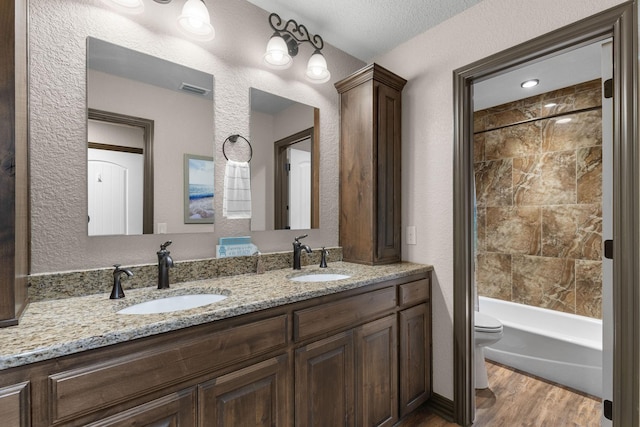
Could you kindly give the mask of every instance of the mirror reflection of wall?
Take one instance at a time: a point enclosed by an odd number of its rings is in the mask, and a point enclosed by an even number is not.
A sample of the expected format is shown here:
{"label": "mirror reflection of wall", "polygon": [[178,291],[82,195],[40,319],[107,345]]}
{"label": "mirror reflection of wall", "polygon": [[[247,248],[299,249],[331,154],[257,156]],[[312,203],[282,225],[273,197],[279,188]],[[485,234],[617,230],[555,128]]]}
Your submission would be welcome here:
{"label": "mirror reflection of wall", "polygon": [[253,88],[250,91],[251,109],[250,128],[254,157],[251,163],[252,211],[251,230],[298,229],[318,228],[318,202],[319,198],[318,177],[319,168],[318,147],[319,136],[318,109],[304,104]]}
{"label": "mirror reflection of wall", "polygon": [[[104,196],[97,197],[96,185],[106,184],[106,165],[115,174],[112,181],[118,189],[103,194],[110,194],[109,202],[96,206],[88,206],[89,235],[212,232],[213,224],[193,224],[184,222],[183,189],[183,154],[213,157],[213,76],[205,73],[90,37],[87,41],[87,103],[89,111],[88,136],[90,159],[101,162],[88,165],[88,203],[106,200]],[[123,157],[135,157],[136,153],[146,158],[143,168],[147,180],[135,199],[130,199],[136,190],[134,174],[128,167],[116,166]],[[148,137],[147,143],[127,143],[120,135],[125,128],[142,130],[143,138]],[[113,214],[107,226],[94,226],[91,221],[98,222],[98,212],[109,212]],[[137,125],[137,120],[151,124],[151,130]],[[143,199],[147,204],[147,215],[143,215]],[[123,197],[122,192],[129,194],[130,201]],[[125,148],[132,145],[138,148],[134,150]],[[98,110],[97,117],[90,113]],[[128,212],[123,206],[131,207]]]}

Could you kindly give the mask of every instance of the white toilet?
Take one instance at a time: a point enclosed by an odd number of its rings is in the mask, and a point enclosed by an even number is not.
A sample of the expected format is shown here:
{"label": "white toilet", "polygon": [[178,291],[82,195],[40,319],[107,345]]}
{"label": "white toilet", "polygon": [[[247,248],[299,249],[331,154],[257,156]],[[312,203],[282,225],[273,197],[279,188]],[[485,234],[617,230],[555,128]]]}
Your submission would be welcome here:
{"label": "white toilet", "polygon": [[486,314],[475,311],[475,322],[474,333],[475,347],[474,351],[475,385],[475,389],[484,389],[489,386],[487,372],[485,364],[484,351],[484,347],[494,344],[502,338],[503,334],[503,325],[499,320]]}

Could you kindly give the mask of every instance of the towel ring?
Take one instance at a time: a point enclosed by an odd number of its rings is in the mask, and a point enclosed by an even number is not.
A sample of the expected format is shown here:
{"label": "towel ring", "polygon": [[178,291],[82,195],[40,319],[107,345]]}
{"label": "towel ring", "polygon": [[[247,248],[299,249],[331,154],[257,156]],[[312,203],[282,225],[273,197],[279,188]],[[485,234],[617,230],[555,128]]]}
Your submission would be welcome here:
{"label": "towel ring", "polygon": [[229,159],[226,154],[225,150],[225,146],[228,141],[232,143],[233,143],[237,142],[238,138],[242,138],[248,144],[250,151],[250,155],[248,161],[249,162],[251,161],[253,153],[251,144],[246,138],[241,135],[237,134],[233,135],[231,135],[224,140],[222,148],[223,154],[226,160],[230,160]]}

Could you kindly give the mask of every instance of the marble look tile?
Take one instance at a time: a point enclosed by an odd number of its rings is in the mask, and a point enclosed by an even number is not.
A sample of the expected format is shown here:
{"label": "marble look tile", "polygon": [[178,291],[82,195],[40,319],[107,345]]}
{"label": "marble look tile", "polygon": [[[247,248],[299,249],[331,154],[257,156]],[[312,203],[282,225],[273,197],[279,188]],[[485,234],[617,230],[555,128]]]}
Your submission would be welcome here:
{"label": "marble look tile", "polygon": [[477,232],[476,253],[483,252],[486,250],[486,208],[482,207],[478,207],[476,211],[476,224]]}
{"label": "marble look tile", "polygon": [[523,105],[510,109],[488,114],[486,118],[485,127],[487,129],[493,129],[521,122],[540,117],[541,113],[540,103],[534,103],[536,104]]}
{"label": "marble look tile", "polygon": [[541,207],[514,207],[488,207],[486,210],[486,250],[490,252],[494,252],[518,254],[540,255]]}
{"label": "marble look tile", "polygon": [[511,255],[507,254],[484,252],[486,253],[479,253],[476,259],[476,279],[478,294],[483,296],[500,299],[507,301],[511,301],[512,296],[511,285]]}
{"label": "marble look tile", "polygon": [[602,146],[591,147],[578,149],[576,153],[577,169],[577,203],[602,203]]}
{"label": "marble look tile", "polygon": [[540,122],[535,122],[489,131],[485,133],[485,160],[492,160],[527,156],[540,153],[542,140],[541,129]]}
{"label": "marble look tile", "polygon": [[574,110],[575,98],[575,94],[566,94],[563,96],[559,96],[555,98],[545,98],[541,103],[542,112],[541,117],[546,117],[557,114],[561,113],[570,112]]}
{"label": "marble look tile", "polygon": [[485,142],[486,136],[485,138],[485,133],[478,133],[474,135],[474,144],[473,148],[474,158],[474,163],[480,162],[484,160],[484,152]]}
{"label": "marble look tile", "polygon": [[521,303],[566,312],[575,313],[575,267],[574,260],[566,259],[514,255],[512,259],[513,279],[513,301]]}
{"label": "marble look tile", "polygon": [[482,111],[474,112],[474,132],[480,132],[485,130],[486,128],[486,117],[488,114],[487,110],[480,110]]}
{"label": "marble look tile", "polygon": [[550,153],[513,159],[514,201],[515,205],[545,205],[575,203],[576,197],[576,156],[574,151],[566,151],[568,152]]}
{"label": "marble look tile", "polygon": [[592,261],[576,260],[575,270],[576,290],[576,314],[601,319],[602,317],[602,261]]}
{"label": "marble look tile", "polygon": [[[583,147],[589,147],[602,144],[602,134],[601,129],[602,115],[601,110],[570,114],[555,118],[541,121],[542,127],[542,151],[545,152],[571,150]],[[567,123],[559,123],[556,121],[570,117],[571,121]]]}
{"label": "marble look tile", "polygon": [[475,173],[476,199],[479,206],[508,206],[513,204],[512,173],[512,163],[511,159],[482,162],[474,164]]}
{"label": "marble look tile", "polygon": [[597,107],[602,105],[602,84],[601,79],[595,79],[575,86],[576,96],[575,108],[578,109]]}
{"label": "marble look tile", "polygon": [[549,257],[569,258],[591,260],[600,260],[602,256],[602,215],[601,204],[584,204],[582,205],[549,206],[542,208],[542,255]]}

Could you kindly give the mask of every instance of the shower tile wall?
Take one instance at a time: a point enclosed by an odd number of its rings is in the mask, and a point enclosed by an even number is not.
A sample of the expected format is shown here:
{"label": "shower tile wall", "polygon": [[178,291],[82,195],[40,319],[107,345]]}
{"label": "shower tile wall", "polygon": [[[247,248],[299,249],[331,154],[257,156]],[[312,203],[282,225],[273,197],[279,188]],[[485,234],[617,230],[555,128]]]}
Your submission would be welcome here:
{"label": "shower tile wall", "polygon": [[[480,295],[592,317],[601,318],[602,281],[601,263],[602,249],[602,213],[601,84],[600,79],[480,111],[475,113],[474,164],[476,184],[477,222],[476,281]],[[566,124],[557,121],[564,118],[572,118]]]}

